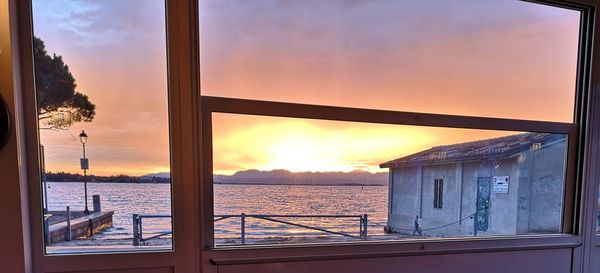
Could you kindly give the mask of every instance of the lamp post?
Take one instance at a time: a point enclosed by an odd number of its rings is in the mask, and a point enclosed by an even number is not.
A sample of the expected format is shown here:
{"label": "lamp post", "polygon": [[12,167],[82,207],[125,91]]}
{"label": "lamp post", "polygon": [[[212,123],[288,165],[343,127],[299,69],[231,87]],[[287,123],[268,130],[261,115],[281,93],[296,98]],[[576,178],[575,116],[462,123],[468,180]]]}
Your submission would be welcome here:
{"label": "lamp post", "polygon": [[85,147],[87,140],[88,136],[83,129],[80,135],[79,136],[81,144],[82,142],[83,152],[83,158],[81,158],[80,163],[82,171],[83,169],[84,175],[84,183],[85,205],[84,214],[88,214],[90,213],[88,207],[87,186],[87,170],[89,167],[88,159],[86,157]]}

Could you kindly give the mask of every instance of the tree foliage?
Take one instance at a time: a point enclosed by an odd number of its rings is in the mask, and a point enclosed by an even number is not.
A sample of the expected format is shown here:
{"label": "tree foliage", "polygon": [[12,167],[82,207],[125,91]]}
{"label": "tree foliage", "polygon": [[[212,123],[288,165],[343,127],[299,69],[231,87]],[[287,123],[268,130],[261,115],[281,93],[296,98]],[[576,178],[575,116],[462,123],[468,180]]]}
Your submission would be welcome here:
{"label": "tree foliage", "polygon": [[61,56],[54,54],[51,57],[46,50],[44,42],[39,37],[34,37],[34,48],[35,78],[37,94],[37,105],[39,118],[43,126],[47,129],[66,129],[76,122],[91,122],[95,114],[95,105],[89,101],[88,96],[76,91],[76,86],[75,79],[64,62]]}

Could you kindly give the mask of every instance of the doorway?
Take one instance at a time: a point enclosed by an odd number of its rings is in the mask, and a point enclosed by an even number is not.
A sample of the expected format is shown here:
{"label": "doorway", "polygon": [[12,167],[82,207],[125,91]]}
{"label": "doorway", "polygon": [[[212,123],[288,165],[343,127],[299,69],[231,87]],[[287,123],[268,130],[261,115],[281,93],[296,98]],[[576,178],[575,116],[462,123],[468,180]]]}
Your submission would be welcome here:
{"label": "doorway", "polygon": [[490,190],[490,177],[479,177],[477,181],[477,196],[475,220],[475,228],[474,226],[475,236],[479,232],[485,232],[488,230],[489,218],[489,212]]}

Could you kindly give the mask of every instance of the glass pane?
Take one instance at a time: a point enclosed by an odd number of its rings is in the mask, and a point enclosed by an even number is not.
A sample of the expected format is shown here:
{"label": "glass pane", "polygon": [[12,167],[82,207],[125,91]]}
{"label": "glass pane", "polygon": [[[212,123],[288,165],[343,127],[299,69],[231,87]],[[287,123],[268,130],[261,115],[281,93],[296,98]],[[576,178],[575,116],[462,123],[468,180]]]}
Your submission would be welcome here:
{"label": "glass pane", "polygon": [[43,161],[42,184],[46,252],[50,254],[156,249],[172,249],[171,195],[165,15],[165,2],[160,0],[143,1],[129,0],[59,1],[33,0],[34,46],[37,98],[39,119],[41,152]]}
{"label": "glass pane", "polygon": [[200,4],[201,52],[201,90],[203,95],[407,111],[569,122],[573,120],[580,12],[520,1],[486,0],[442,1],[438,0],[403,1],[391,0],[360,1],[342,0],[321,1],[245,0],[222,1],[218,0],[202,0]]}
{"label": "glass pane", "polygon": [[567,135],[557,134],[407,126],[213,113],[213,121],[215,246],[236,245],[314,243],[361,240],[397,240],[423,238],[460,237],[561,233]]}

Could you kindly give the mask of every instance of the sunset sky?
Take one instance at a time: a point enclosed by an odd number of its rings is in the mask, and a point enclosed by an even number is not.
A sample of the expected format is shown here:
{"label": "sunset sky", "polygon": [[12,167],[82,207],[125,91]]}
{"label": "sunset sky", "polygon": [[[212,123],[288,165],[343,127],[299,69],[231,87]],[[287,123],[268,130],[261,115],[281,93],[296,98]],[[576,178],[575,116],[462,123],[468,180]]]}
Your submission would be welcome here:
{"label": "sunset sky", "polygon": [[[579,12],[512,0],[428,1],[342,0],[328,1],[306,0],[201,0],[201,93],[206,95],[410,111],[503,117],[571,122],[573,115]],[[49,52],[62,55],[78,83],[78,91],[87,94],[97,106],[97,115],[93,122],[72,126],[68,132],[42,130],[41,137],[46,150],[47,170],[77,172],[81,146],[75,136],[84,128],[89,135],[88,150],[92,174],[102,175],[123,173],[135,175],[169,170],[168,145],[166,47],[164,22],[164,0],[34,0],[34,33],[45,41]],[[350,171],[355,169],[377,171],[379,163],[434,146],[508,134],[512,132],[500,132],[350,123],[218,114],[214,119],[214,162],[216,174],[254,168],[265,170],[283,168],[295,171]]]}

